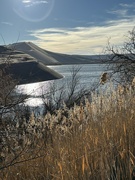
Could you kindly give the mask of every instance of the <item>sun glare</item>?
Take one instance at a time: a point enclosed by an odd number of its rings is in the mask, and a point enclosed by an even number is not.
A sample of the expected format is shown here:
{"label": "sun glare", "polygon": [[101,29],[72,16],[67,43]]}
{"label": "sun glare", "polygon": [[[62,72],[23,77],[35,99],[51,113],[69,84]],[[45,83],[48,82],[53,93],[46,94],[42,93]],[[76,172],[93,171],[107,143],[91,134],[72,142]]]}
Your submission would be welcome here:
{"label": "sun glare", "polygon": [[33,22],[41,21],[45,19],[50,15],[52,11],[54,6],[54,1],[56,0],[48,0],[50,1],[46,0],[23,0],[17,1],[19,0],[14,0],[13,3],[13,9],[17,15],[24,19],[25,20]]}

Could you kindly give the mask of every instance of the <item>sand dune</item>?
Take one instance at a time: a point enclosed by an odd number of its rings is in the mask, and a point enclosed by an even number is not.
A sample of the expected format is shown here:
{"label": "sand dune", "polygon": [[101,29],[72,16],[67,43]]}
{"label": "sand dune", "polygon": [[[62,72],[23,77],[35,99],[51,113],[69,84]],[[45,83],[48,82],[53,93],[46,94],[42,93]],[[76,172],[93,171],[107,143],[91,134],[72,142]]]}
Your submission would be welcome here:
{"label": "sand dune", "polygon": [[60,65],[60,61],[59,63],[55,58],[52,57],[47,53],[37,46],[30,42],[22,42],[18,43],[15,43],[9,46],[12,48],[16,50],[18,50],[26,53],[27,54],[28,54],[33,57],[38,61],[41,62],[46,65]]}
{"label": "sand dune", "polygon": [[27,54],[28,54],[34,58],[38,61],[44,63],[45,65],[49,65],[72,64],[84,64],[99,63],[101,62],[99,58],[99,56],[95,56],[79,55],[70,55],[58,53],[56,53],[49,51],[45,50],[30,42],[21,42],[19,43],[15,43],[11,45],[10,44],[10,48],[24,52]]}

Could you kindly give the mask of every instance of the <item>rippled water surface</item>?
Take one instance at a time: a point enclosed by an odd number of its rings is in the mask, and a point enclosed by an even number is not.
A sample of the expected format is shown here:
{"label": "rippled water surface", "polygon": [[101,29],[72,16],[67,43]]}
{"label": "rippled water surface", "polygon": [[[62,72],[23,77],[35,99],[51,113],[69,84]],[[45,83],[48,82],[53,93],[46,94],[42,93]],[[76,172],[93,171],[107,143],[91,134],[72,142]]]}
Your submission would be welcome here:
{"label": "rippled water surface", "polygon": [[49,90],[50,83],[56,82],[54,83],[60,85],[63,83],[70,81],[72,75],[73,69],[79,70],[80,71],[76,74],[79,76],[79,82],[82,88],[82,86],[84,86],[89,88],[91,86],[95,83],[99,83],[100,77],[102,73],[106,70],[106,66],[103,64],[87,64],[83,65],[66,65],[50,66],[48,67],[56,71],[64,76],[62,79],[51,81],[40,82],[23,85],[18,86],[18,91],[24,94],[28,94],[32,96],[30,97],[26,103],[27,105],[34,106],[38,106],[42,104],[42,99],[38,97]]}

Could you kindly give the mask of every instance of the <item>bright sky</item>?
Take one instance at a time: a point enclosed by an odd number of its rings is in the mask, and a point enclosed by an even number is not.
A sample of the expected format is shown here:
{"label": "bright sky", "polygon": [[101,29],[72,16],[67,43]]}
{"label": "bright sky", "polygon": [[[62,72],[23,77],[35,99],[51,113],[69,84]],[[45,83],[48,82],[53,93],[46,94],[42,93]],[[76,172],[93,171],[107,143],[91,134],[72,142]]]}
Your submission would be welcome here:
{"label": "bright sky", "polygon": [[123,42],[128,31],[132,30],[135,25],[135,0],[69,0],[0,0],[0,44],[6,44],[18,42],[23,41],[30,41],[43,48],[50,51],[71,54],[101,54],[107,45],[108,39],[112,38],[111,39],[111,43],[114,45],[119,45]]}

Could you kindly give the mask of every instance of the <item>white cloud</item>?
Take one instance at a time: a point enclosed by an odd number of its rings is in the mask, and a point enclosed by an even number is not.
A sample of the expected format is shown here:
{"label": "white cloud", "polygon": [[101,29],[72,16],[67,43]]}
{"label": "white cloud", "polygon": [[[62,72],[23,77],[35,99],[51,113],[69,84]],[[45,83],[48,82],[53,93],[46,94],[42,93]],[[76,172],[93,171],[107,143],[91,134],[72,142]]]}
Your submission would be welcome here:
{"label": "white cloud", "polygon": [[127,15],[128,10],[126,9],[120,9],[122,10],[117,10],[107,11],[108,13],[113,14],[124,17],[124,16],[128,16]]}
{"label": "white cloud", "polygon": [[24,0],[22,1],[25,5],[25,7],[28,7],[40,4],[47,4],[49,2],[45,0],[34,0],[36,1],[32,0]]}
{"label": "white cloud", "polygon": [[135,3],[127,4],[121,3],[120,6],[126,8],[134,8],[135,7]]}
{"label": "white cloud", "polygon": [[120,45],[122,44],[124,40],[124,36],[128,31],[132,29],[135,23],[135,19],[131,20],[133,21],[125,21],[123,20],[107,22],[106,26],[102,26],[88,27],[68,29],[54,28],[44,29],[33,31],[30,32],[30,35],[38,39],[33,41],[33,43],[34,43],[45,49],[56,52],[66,53],[73,54],[101,54],[104,48],[107,44],[109,38],[111,38],[111,42],[115,45]]}
{"label": "white cloud", "polygon": [[[105,22],[104,23],[103,21],[104,25],[96,26],[89,25],[89,27],[64,28],[52,28],[40,29],[33,31],[29,31],[29,34],[33,37],[37,39],[32,41],[34,43],[45,49],[56,52],[74,54],[100,54],[104,51],[102,50],[107,46],[108,40],[110,37],[111,39],[111,43],[118,46],[122,44],[123,44],[125,36],[128,32],[129,31],[133,29],[135,22],[135,15],[129,15],[126,8],[121,10],[114,10],[110,12],[119,15],[119,19],[118,17],[117,20],[109,20]],[[127,6],[123,5],[125,7],[127,8]]]}
{"label": "white cloud", "polygon": [[135,5],[135,3],[126,4],[122,3],[120,4],[119,5],[117,9],[116,8],[111,10],[106,11],[108,12],[108,13],[116,15],[118,17],[122,17],[120,18],[125,17],[129,17],[130,12],[134,11]]}
{"label": "white cloud", "polygon": [[13,24],[9,22],[0,22],[5,25],[13,26]]}
{"label": "white cloud", "polygon": [[21,2],[26,3],[30,3],[32,1],[30,0],[24,0]]}

